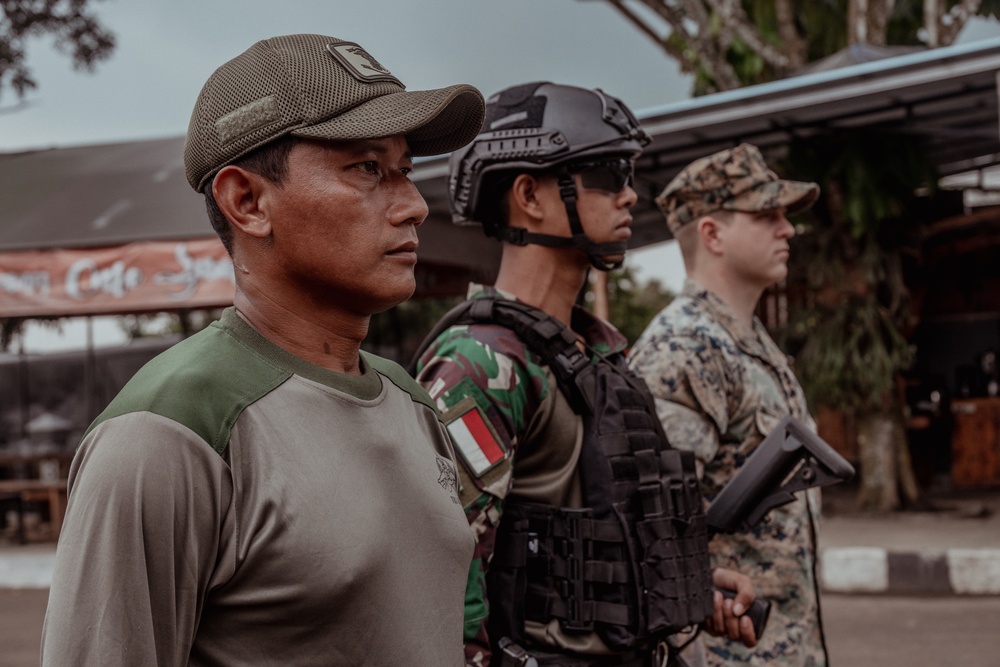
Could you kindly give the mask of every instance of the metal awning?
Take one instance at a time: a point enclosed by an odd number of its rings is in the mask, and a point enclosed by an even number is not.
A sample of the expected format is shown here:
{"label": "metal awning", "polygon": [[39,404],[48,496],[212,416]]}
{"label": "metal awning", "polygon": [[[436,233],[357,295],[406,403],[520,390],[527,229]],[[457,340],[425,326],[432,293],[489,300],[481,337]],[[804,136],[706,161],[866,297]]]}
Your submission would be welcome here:
{"label": "metal awning", "polygon": [[[1000,130],[998,126],[997,80],[1000,69],[1000,39],[922,51],[715,94],[641,111],[638,116],[653,140],[640,159],[637,169],[639,203],[634,209],[633,248],[668,239],[669,234],[653,200],[671,178],[690,161],[745,141],[766,151],[784,147],[792,138],[815,136],[848,128],[873,127],[909,134],[925,142],[931,159],[943,176],[1000,164]],[[439,158],[419,166],[427,181],[422,189],[444,191],[446,160]]]}
{"label": "metal awning", "polygon": [[[742,142],[754,143],[766,151],[780,148],[796,137],[806,137],[856,127],[878,127],[919,137],[943,176],[1000,164],[997,87],[1000,64],[1000,39],[908,54],[692,99],[643,111],[638,114],[653,140],[638,163],[637,183],[640,199],[634,211],[633,248],[668,239],[669,233],[652,199],[683,166],[696,158]],[[153,240],[175,240],[212,237],[201,199],[186,185],[181,161],[183,137],[0,155],[0,251],[101,246]],[[427,262],[458,266],[497,266],[497,244],[475,229],[451,226],[447,190],[447,157],[418,160],[412,176],[429,205],[431,214],[422,229],[421,257]]]}
{"label": "metal awning", "polygon": [[644,231],[636,235],[638,243],[669,237],[661,215],[651,200],[680,169],[694,159],[742,142],[753,143],[765,151],[785,146],[792,138],[834,133],[841,129],[867,127],[908,134],[924,142],[931,160],[942,176],[973,170],[1000,163],[1000,129],[997,90],[1000,67],[1000,39],[930,50],[833,70],[823,71],[681,102],[642,113],[642,123],[654,139],[640,162],[643,189],[636,212],[637,226]]}

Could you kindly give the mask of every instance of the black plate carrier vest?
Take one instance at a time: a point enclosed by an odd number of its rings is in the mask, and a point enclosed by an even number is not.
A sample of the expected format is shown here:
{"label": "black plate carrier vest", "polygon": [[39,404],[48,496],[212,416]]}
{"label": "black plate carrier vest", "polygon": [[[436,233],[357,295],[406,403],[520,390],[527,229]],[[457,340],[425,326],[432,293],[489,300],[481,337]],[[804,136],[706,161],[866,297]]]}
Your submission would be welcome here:
{"label": "black plate carrier vest", "polygon": [[556,617],[565,633],[596,633],[614,651],[648,647],[683,628],[702,622],[713,612],[706,520],[692,453],[671,449],[655,412],[655,404],[645,384],[623,365],[597,354],[593,363],[577,344],[577,338],[565,325],[543,312],[521,302],[489,297],[468,300],[450,311],[426,338],[417,356],[450,325],[495,323],[511,329],[552,371],[571,407],[584,419],[584,433],[579,465],[584,508],[553,507],[507,497],[487,574],[490,609],[489,630],[494,644],[504,636],[523,644],[525,619],[547,623]]}

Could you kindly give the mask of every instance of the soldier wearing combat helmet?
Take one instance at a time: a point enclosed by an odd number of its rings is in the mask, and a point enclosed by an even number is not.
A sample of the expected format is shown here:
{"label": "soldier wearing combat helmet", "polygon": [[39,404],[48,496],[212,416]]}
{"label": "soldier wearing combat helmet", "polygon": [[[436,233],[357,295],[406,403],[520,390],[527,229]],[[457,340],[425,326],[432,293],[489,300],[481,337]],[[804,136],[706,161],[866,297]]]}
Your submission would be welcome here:
{"label": "soldier wearing combat helmet", "polygon": [[729,570],[710,573],[704,520],[692,456],[671,449],[660,429],[645,387],[624,368],[626,339],[609,324],[574,304],[592,266],[603,271],[622,263],[630,235],[633,163],[649,139],[627,107],[606,92],[544,82],[507,88],[488,99],[484,129],[470,145],[452,154],[450,184],[455,222],[482,225],[486,233],[504,242],[501,266],[494,286],[471,285],[468,300],[447,316],[431,334],[417,366],[419,379],[442,411],[458,452],[461,499],[478,541],[466,596],[466,658],[468,665],[651,665],[665,638],[681,627],[707,620],[709,629],[752,644],[756,639],[748,619],[713,595],[710,583],[737,590],[736,603],[746,609],[754,598],[749,580]]}
{"label": "soldier wearing combat helmet", "polygon": [[[697,455],[705,498],[712,500],[782,417],[789,414],[814,428],[801,388],[783,354],[753,313],[764,290],[786,278],[790,241],[796,231],[785,216],[809,208],[820,194],[817,184],[780,179],[767,165],[757,147],[743,144],[692,162],[667,185],[657,200],[680,247],[688,276],[680,296],[654,318],[631,351],[629,366],[645,380],[656,400],[656,409],[671,444]],[[770,629],[753,649],[705,637],[709,665],[821,666],[827,664],[816,576],[816,534],[820,505],[817,491],[799,492],[795,501],[771,512],[768,521],[745,533],[715,536],[710,545],[715,566],[738,566],[752,577],[758,593],[772,601]]]}

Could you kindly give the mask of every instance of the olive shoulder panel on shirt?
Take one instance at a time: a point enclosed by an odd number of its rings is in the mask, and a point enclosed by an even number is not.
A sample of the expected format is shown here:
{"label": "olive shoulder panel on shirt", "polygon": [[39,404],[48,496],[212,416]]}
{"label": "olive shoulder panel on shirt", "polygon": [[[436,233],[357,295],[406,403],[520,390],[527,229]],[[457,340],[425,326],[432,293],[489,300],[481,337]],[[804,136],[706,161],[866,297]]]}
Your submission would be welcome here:
{"label": "olive shoulder panel on shirt", "polygon": [[216,326],[211,326],[165,351],[143,366],[89,428],[88,433],[100,424],[115,417],[135,412],[146,411],[172,419],[188,427],[222,455],[227,447],[232,426],[245,408],[280,385],[292,375],[291,371],[276,364],[244,344],[228,331]]}
{"label": "olive shoulder panel on shirt", "polygon": [[377,372],[388,379],[401,390],[409,394],[414,402],[425,405],[437,414],[437,408],[423,387],[407,373],[403,367],[396,363],[387,359],[362,351],[362,358]]}

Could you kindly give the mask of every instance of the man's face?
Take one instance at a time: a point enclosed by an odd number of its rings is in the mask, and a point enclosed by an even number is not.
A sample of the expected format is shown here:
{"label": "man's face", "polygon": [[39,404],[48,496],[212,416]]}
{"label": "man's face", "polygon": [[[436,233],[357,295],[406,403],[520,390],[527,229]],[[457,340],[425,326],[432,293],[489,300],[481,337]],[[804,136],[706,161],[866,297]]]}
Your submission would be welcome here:
{"label": "man's face", "polygon": [[729,222],[722,222],[720,232],[724,241],[724,260],[731,273],[740,280],[765,288],[781,281],[786,277],[789,254],[789,240],[796,232],[785,216],[786,211],[782,208],[752,213],[744,212],[733,212],[729,214]]}
{"label": "man's face", "polygon": [[272,231],[270,252],[278,275],[288,288],[320,308],[332,306],[367,316],[396,305],[412,295],[415,288],[414,270],[418,243],[416,229],[428,215],[428,207],[408,176],[413,165],[406,140],[402,136],[382,139],[345,142],[298,141],[289,153],[287,175],[282,184],[271,189],[269,209]]}
{"label": "man's face", "polygon": [[[626,241],[630,238],[632,218],[630,208],[637,202],[637,195],[632,186],[632,160],[627,157],[612,157],[574,165],[572,169],[577,189],[577,208],[584,231],[593,242],[597,244]],[[603,257],[609,265],[623,260],[622,255]]]}

